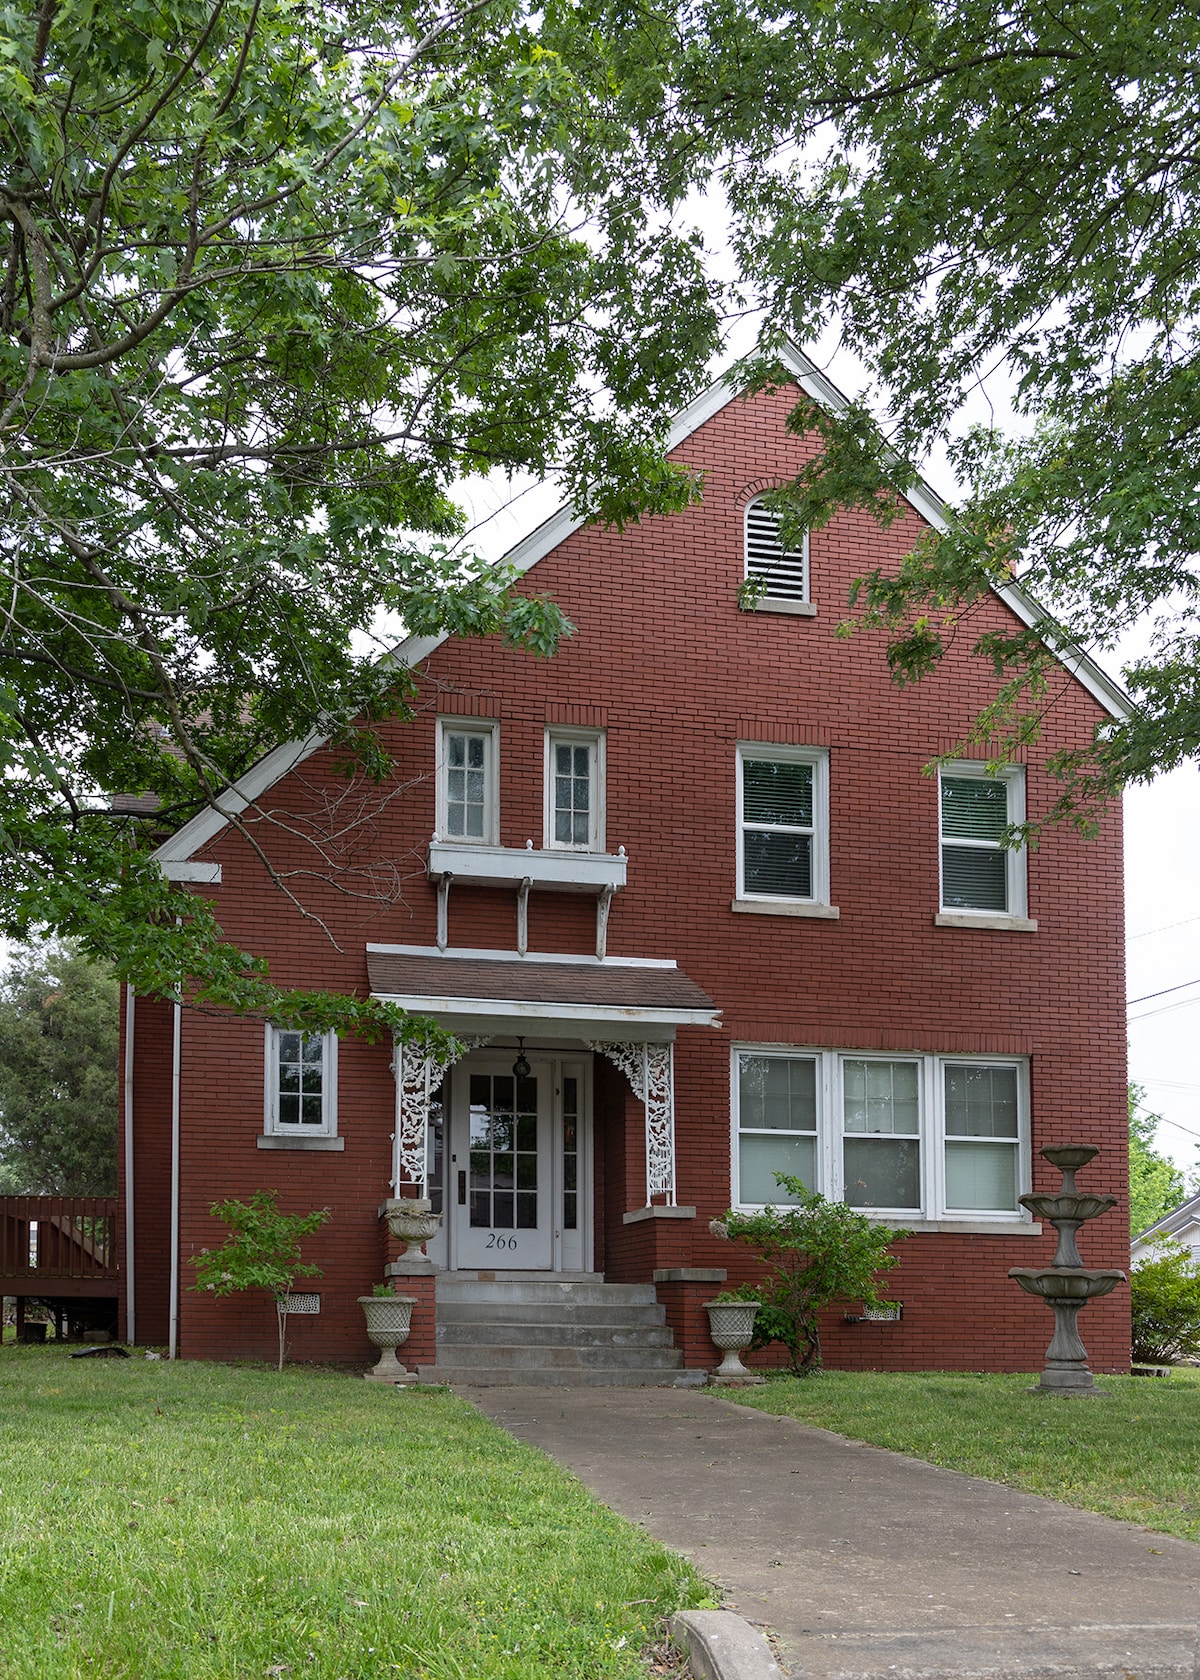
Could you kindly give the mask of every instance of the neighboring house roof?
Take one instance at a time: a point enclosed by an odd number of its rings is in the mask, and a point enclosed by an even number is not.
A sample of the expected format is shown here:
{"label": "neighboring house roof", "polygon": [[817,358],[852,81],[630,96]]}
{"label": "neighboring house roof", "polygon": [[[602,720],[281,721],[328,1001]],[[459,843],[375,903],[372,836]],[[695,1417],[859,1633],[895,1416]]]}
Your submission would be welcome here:
{"label": "neighboring house roof", "polygon": [[[1200,1194],[1196,1194],[1132,1239],[1131,1248],[1135,1260],[1159,1236],[1172,1236],[1194,1248],[1200,1241]],[[1190,1242],[1188,1238],[1194,1227],[1195,1234]]]}
{"label": "neighboring house roof", "polygon": [[[170,878],[197,881],[219,879],[218,866],[188,863],[196,851],[222,831],[230,817],[246,809],[329,738],[317,729],[304,738],[281,744],[263,757],[220,797],[221,812],[208,808],[196,814],[153,853]],[[509,551],[504,560],[519,574],[525,573],[589,521],[563,506]],[[1118,684],[1082,649],[1055,650],[1056,656],[1102,707],[1117,719],[1128,716],[1132,703]],[[701,393],[676,416],[668,436],[667,451],[674,450],[740,395],[740,388],[723,377]],[[777,357],[798,385],[815,402],[833,413],[848,406],[844,395],[800,348],[786,343]],[[1017,583],[1008,583],[993,591],[1027,627],[1035,629],[1052,621],[1051,616]],[[408,638],[383,659],[410,669],[427,658],[450,637],[447,631],[439,635]],[[947,529],[943,500],[921,479],[904,499],[936,529]]]}

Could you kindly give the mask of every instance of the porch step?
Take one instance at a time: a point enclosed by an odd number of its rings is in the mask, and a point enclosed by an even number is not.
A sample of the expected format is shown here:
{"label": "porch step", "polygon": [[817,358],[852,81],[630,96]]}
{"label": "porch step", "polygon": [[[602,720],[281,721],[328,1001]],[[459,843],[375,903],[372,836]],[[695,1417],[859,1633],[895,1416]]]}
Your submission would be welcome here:
{"label": "porch step", "polygon": [[492,1280],[459,1273],[444,1273],[437,1278],[437,1353],[435,1366],[418,1368],[423,1380],[455,1383],[466,1386],[529,1385],[563,1386],[698,1385],[706,1380],[706,1371],[685,1371],[653,1285],[608,1284],[594,1277],[572,1278],[506,1274]]}

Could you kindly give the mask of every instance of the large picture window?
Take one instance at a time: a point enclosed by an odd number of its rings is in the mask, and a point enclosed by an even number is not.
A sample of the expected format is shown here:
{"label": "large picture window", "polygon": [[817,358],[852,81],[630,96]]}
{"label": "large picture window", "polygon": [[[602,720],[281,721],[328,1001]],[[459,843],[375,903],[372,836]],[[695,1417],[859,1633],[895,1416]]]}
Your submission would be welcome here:
{"label": "large picture window", "polygon": [[733,1051],[734,1195],[737,1205],[751,1207],[791,1200],[775,1183],[775,1173],[786,1173],[834,1200],[887,1217],[940,1220],[1026,1218],[1017,1198],[1029,1182],[1028,1066],[1023,1059],[862,1053],[746,1046]]}
{"label": "large picture window", "polygon": [[743,745],[738,748],[738,897],[793,902],[828,903],[828,794],[827,755],[820,749]]}

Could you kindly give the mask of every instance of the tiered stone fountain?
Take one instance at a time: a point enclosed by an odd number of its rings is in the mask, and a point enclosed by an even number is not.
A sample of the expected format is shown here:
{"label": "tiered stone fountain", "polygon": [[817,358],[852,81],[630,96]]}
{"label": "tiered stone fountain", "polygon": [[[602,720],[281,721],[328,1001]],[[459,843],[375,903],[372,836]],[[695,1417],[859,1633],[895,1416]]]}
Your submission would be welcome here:
{"label": "tiered stone fountain", "polygon": [[1079,1311],[1091,1299],[1105,1295],[1126,1280],[1124,1271],[1085,1269],[1076,1242],[1076,1232],[1083,1223],[1115,1207],[1117,1198],[1077,1191],[1073,1175],[1099,1152],[1093,1146],[1080,1145],[1042,1148],[1041,1156],[1062,1171],[1062,1187],[1056,1192],[1025,1194],[1019,1200],[1039,1219],[1052,1223],[1060,1235],[1053,1263],[1049,1268],[1012,1268],[1008,1274],[1027,1292],[1045,1300],[1054,1312],[1055,1326],[1039,1385],[1033,1391],[1068,1397],[1101,1395],[1087,1366],[1087,1351],[1079,1336],[1076,1322]]}

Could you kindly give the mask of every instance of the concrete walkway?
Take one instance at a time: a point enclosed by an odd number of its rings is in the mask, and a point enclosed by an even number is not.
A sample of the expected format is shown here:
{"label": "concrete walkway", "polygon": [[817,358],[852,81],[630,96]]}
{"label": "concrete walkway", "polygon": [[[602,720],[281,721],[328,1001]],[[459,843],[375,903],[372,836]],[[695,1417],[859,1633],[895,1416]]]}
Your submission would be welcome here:
{"label": "concrete walkway", "polygon": [[1200,1680],[1196,1646],[1200,1621],[1200,1546],[929,1465],[726,1401],[707,1392],[664,1389],[496,1388],[459,1391],[512,1434],[537,1446],[574,1472],[605,1503],[688,1557],[719,1587],[724,1605],[774,1633],[779,1659],[792,1675],[837,1680],[860,1676],[1057,1676],[1109,1674],[1147,1680]]}

